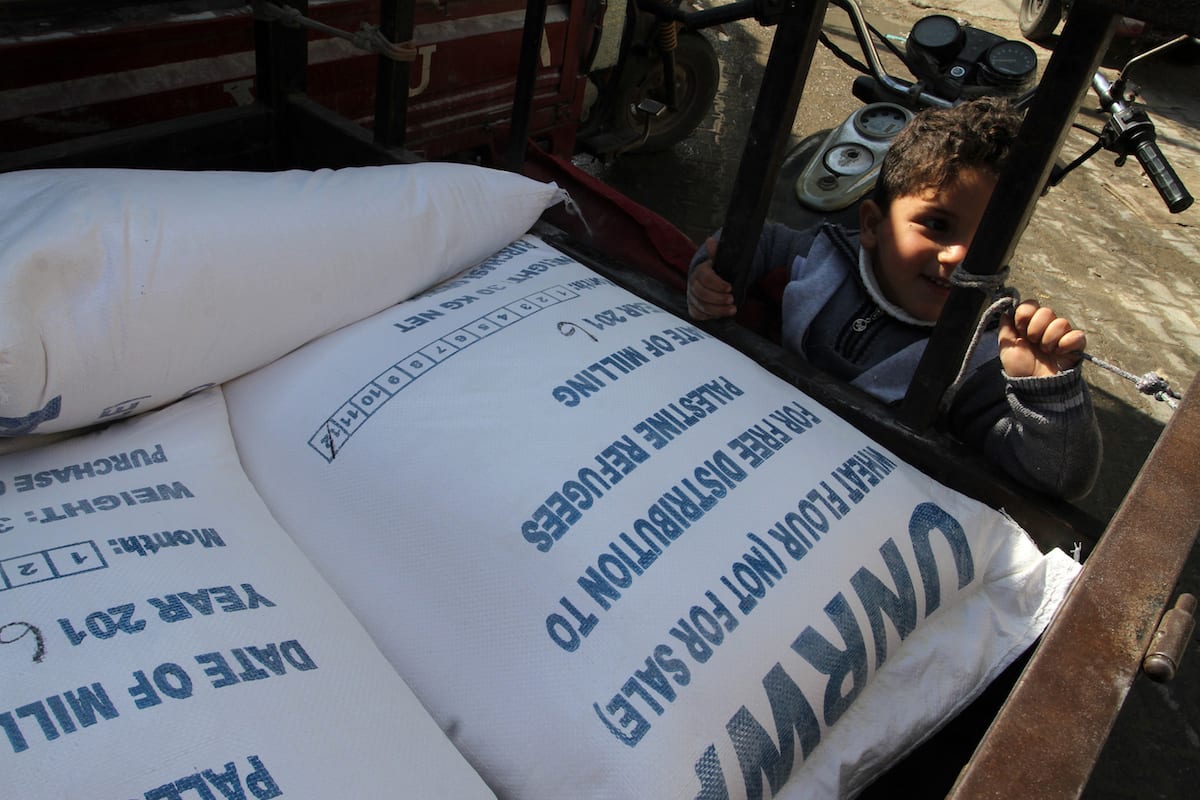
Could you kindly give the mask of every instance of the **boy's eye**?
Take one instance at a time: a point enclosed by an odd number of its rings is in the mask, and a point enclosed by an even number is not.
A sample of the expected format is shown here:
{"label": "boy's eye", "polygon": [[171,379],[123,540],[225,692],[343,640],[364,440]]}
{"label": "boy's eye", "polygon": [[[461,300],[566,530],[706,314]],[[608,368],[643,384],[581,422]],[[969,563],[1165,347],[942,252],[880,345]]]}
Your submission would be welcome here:
{"label": "boy's eye", "polygon": [[943,218],[937,217],[927,217],[921,220],[922,225],[932,231],[940,233],[949,230],[949,221]]}

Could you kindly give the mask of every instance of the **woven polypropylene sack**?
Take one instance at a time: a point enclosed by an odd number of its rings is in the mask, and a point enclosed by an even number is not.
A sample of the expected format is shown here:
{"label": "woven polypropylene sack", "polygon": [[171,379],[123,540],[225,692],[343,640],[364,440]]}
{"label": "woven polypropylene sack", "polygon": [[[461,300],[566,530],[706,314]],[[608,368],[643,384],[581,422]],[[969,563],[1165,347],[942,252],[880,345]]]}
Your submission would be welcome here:
{"label": "woven polypropylene sack", "polygon": [[518,798],[662,798],[792,796],[829,797],[851,793],[932,731],[1042,631],[1077,568],[1061,551],[1045,556],[1008,517],[931,480],[806,396],[703,331],[634,296],[533,237],[525,237],[449,284],[324,338],[227,386],[231,424],[246,470],[279,520],[323,571],[440,724],[500,795]]}
{"label": "woven polypropylene sack", "polygon": [[432,163],[327,170],[262,173],[87,169],[34,170],[0,175],[0,437],[67,430],[143,412],[263,365],[310,340],[401,301],[481,259],[528,230],[544,209],[560,199],[557,187],[507,172],[460,164]]}
{"label": "woven polypropylene sack", "polygon": [[335,797],[492,797],[484,783],[449,742],[346,608],[269,514],[239,466],[219,388],[160,410],[63,442],[0,458],[0,769],[6,798],[94,798],[279,797],[325,800]]}

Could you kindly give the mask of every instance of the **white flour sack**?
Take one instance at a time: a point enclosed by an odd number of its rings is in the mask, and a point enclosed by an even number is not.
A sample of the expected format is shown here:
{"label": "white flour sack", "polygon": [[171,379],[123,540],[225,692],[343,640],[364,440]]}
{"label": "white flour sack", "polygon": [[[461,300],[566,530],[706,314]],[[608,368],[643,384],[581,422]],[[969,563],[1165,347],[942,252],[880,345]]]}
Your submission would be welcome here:
{"label": "white flour sack", "polygon": [[468,165],[428,164],[271,173],[193,172],[98,169],[33,170],[0,175],[0,437],[69,430],[142,412],[256,368],[312,339],[399,302],[477,262],[523,233],[561,194],[556,187],[506,172]]}
{"label": "white flour sack", "polygon": [[226,386],[233,435],[248,474],[277,518],[355,613],[393,665],[498,795],[525,800],[573,798],[828,797],[853,793],[976,693],[1045,627],[1077,568],[1063,553],[1046,556],[1008,518],[927,478],[805,396],[720,341],[626,292],[533,237],[524,236],[460,279],[317,341]]}
{"label": "white flour sack", "polygon": [[452,745],[342,603],[272,518],[239,467],[219,388],[91,435],[0,458],[0,780],[2,797],[23,800],[111,800],[403,798],[478,798],[495,796]]}

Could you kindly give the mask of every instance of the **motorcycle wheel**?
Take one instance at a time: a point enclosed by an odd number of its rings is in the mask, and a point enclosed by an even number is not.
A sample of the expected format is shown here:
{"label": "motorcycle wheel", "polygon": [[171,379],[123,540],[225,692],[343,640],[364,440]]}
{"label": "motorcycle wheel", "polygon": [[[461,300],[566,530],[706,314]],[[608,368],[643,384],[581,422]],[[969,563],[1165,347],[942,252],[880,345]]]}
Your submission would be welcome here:
{"label": "motorcycle wheel", "polygon": [[1022,0],[1019,15],[1019,25],[1023,35],[1029,40],[1042,45],[1048,44],[1063,15],[1062,0]]}
{"label": "motorcycle wheel", "polygon": [[[651,120],[649,134],[644,143],[628,152],[648,153],[661,151],[688,137],[708,113],[717,90],[720,74],[719,60],[712,43],[698,32],[680,31],[675,52],[675,73],[676,111],[666,111],[660,118]],[[633,55],[625,66],[617,93],[611,124],[613,132],[624,138],[633,139],[640,137],[645,129],[643,120],[634,109],[646,97],[665,103],[664,72],[657,52],[650,55]]]}

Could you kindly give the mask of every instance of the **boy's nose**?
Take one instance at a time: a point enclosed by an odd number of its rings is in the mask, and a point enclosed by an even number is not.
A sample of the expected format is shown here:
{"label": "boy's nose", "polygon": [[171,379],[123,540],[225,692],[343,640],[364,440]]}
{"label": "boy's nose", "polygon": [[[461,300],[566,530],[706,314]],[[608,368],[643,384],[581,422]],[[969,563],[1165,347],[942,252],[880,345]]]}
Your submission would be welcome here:
{"label": "boy's nose", "polygon": [[951,265],[956,265],[962,262],[965,257],[967,250],[966,246],[961,243],[950,243],[941,248],[939,252],[939,261],[944,264]]}

